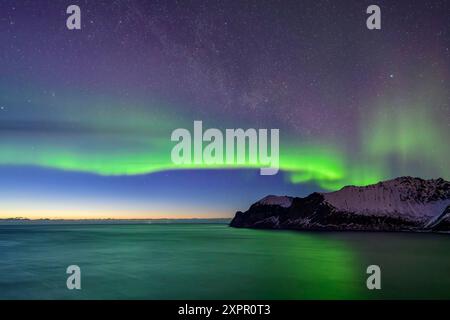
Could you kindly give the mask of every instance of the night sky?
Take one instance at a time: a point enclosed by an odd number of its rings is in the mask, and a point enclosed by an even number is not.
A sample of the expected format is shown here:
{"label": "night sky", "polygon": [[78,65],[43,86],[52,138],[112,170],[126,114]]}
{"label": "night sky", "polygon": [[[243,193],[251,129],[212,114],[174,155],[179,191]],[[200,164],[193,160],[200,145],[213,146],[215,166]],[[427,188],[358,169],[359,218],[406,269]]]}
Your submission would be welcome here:
{"label": "night sky", "polygon": [[[99,218],[228,217],[268,194],[306,195],[314,191],[335,190],[347,184],[364,185],[403,175],[450,179],[450,1],[322,1],[201,0],[189,1],[107,1],[3,0],[0,5],[0,217]],[[280,173],[275,176],[261,176],[255,168],[208,168],[203,164],[186,171],[172,164],[170,134],[176,128],[192,129],[194,120],[202,120],[205,128],[280,128]],[[82,29],[71,31],[66,28],[66,9],[71,3],[81,6]],[[382,30],[368,30],[366,9],[371,3],[381,6]]]}

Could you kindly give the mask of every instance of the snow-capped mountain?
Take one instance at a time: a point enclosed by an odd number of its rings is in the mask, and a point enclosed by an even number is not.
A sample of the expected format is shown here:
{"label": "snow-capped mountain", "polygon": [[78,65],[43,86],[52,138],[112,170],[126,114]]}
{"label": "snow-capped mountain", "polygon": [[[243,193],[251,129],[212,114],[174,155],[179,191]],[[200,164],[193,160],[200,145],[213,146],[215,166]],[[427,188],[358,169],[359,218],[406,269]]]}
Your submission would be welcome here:
{"label": "snow-capped mountain", "polygon": [[289,208],[292,205],[293,197],[285,196],[281,196],[269,195],[258,201],[255,205],[259,205],[266,206],[264,205],[271,206],[280,206],[285,208]]}
{"label": "snow-capped mountain", "polygon": [[450,230],[450,182],[440,179],[433,179],[427,180],[409,177],[402,177],[363,187],[347,186],[336,192],[324,193],[314,193],[304,198],[281,196],[268,196],[255,203],[244,213],[238,211],[230,226],[237,227],[274,228],[328,230],[374,230],[381,231],[404,230]]}

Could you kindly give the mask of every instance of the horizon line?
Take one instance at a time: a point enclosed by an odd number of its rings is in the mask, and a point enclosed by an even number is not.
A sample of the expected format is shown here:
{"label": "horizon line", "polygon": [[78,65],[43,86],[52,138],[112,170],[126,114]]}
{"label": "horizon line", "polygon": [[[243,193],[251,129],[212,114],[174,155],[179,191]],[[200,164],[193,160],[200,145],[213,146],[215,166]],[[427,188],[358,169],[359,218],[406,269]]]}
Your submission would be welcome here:
{"label": "horizon line", "polygon": [[121,221],[125,220],[129,221],[138,220],[217,220],[232,219],[232,217],[198,217],[176,218],[38,218],[32,219],[34,218],[18,217],[10,217],[8,218],[0,218],[0,221],[4,220],[15,221],[39,221],[43,220],[56,221],[99,221],[110,220]]}

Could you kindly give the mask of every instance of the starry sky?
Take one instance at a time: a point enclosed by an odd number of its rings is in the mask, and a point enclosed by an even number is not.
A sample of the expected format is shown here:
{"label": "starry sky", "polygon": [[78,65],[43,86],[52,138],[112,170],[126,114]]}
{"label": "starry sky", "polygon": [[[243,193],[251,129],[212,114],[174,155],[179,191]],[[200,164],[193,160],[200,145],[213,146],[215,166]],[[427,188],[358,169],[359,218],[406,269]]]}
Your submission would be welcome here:
{"label": "starry sky", "polygon": [[[450,179],[450,2],[422,0],[374,1],[208,0],[164,1],[148,0],[70,0],[7,0],[0,3],[0,217],[57,218],[134,218],[229,217],[267,194],[284,194],[304,196],[314,191],[336,190],[346,185],[364,185],[403,175]],[[187,169],[171,163],[171,132],[178,127],[192,130],[194,120],[202,120],[204,128],[280,128],[280,172],[274,176],[261,176],[256,168],[244,165],[213,168],[200,164]],[[80,5],[82,30],[66,29],[66,8],[72,4]],[[382,30],[368,30],[366,8],[372,4],[381,6]]]}

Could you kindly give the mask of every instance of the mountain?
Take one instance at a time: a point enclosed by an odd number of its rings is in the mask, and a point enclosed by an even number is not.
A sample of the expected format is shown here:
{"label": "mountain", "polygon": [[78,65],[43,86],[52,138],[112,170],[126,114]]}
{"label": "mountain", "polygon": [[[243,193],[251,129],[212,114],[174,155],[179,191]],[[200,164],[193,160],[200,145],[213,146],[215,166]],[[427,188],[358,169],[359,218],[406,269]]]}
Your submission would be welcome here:
{"label": "mountain", "polygon": [[427,180],[409,177],[398,178],[363,187],[347,186],[338,191],[327,193],[313,193],[305,198],[270,195],[253,204],[246,212],[237,212],[229,226],[243,228],[293,229],[302,230],[355,230],[378,231],[419,231],[423,230],[438,231],[450,231],[450,182],[441,178]]}

